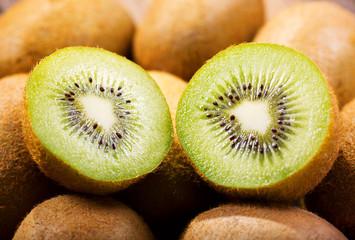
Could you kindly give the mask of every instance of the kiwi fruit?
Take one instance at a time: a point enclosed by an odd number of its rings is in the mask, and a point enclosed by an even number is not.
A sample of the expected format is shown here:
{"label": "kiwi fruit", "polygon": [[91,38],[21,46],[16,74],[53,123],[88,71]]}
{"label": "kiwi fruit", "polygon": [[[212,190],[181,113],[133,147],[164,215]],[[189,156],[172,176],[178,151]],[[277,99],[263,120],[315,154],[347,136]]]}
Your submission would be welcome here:
{"label": "kiwi fruit", "polygon": [[155,0],[151,4],[146,14],[136,32],[134,38],[133,48],[135,61],[146,69],[151,70],[160,70],[169,72],[178,76],[186,80],[190,80],[191,76],[202,66],[204,62],[221,50],[231,45],[245,41],[251,41],[257,30],[263,24],[263,7],[262,0],[227,0],[219,1],[217,5],[214,0],[204,0],[196,1],[182,0],[178,1],[160,0]]}
{"label": "kiwi fruit", "polygon": [[181,145],[194,163],[202,176],[215,187],[234,198],[257,198],[273,201],[293,201],[302,197],[319,183],[330,169],[337,156],[339,148],[339,111],[335,96],[328,88],[325,80],[315,64],[303,54],[293,49],[273,44],[250,43],[231,47],[221,52],[211,59],[195,74],[185,90],[179,102],[176,119],[176,128]]}
{"label": "kiwi fruit", "polygon": [[304,201],[307,209],[323,217],[333,224],[340,230],[350,239],[355,239],[355,166],[355,99],[354,99],[345,105],[341,112],[341,117],[343,121],[344,132],[341,143],[339,156],[335,162],[333,167],[323,181],[310,193],[305,196]]}
{"label": "kiwi fruit", "polygon": [[138,240],[153,240],[154,238],[148,227],[141,217],[133,210],[122,203],[116,200],[108,198],[90,197],[86,197],[78,195],[61,195],[43,202],[34,208],[25,218],[15,233],[14,240],[41,239],[68,239],[107,240],[112,239],[129,240],[133,239]]}
{"label": "kiwi fruit", "polygon": [[99,47],[124,55],[128,54],[130,50],[131,40],[133,36],[134,27],[131,18],[116,0],[107,0],[103,1],[91,0],[59,0],[55,1],[49,0],[23,0],[13,6],[0,17],[0,77],[14,73],[30,71],[38,61],[52,53],[58,49],[70,46],[84,46]]}
{"label": "kiwi fruit", "polygon": [[41,169],[50,177],[69,189],[74,191],[101,194],[106,194],[121,190],[156,168],[166,156],[171,145],[173,134],[171,118],[166,101],[155,81],[142,68],[121,56],[102,49],[85,47],[69,47],[57,51],[44,59],[39,64],[32,72],[27,83],[25,94],[25,117],[23,123],[23,128],[26,142],[31,154]]}
{"label": "kiwi fruit", "polygon": [[225,239],[235,240],[239,239],[248,240],[277,239],[299,240],[303,239],[312,240],[345,240],[346,238],[341,232],[332,225],[323,219],[311,213],[293,206],[271,204],[268,206],[256,203],[241,203],[237,204],[231,204],[223,205],[200,214],[189,224],[180,240]]}
{"label": "kiwi fruit", "polygon": [[21,129],[23,94],[28,76],[29,75],[24,73],[10,76],[0,79],[0,89],[5,93],[0,95],[0,184],[0,239],[11,239],[18,225],[29,211],[38,203],[53,196],[59,188],[37,168],[27,149]]}
{"label": "kiwi fruit", "polygon": [[332,2],[306,2],[308,3],[299,4],[284,11],[268,22],[259,30],[254,40],[256,42],[265,42],[283,45],[299,50],[309,57],[319,68],[322,71],[337,95],[340,105],[342,106],[355,97],[355,43],[355,15]]}
{"label": "kiwi fruit", "polygon": [[[177,239],[188,222],[197,214],[218,204],[220,195],[203,181],[195,171],[189,158],[182,148],[175,133],[172,145],[167,155],[160,166],[153,172],[149,174],[139,182],[126,189],[118,193],[117,198],[123,201],[134,208],[148,223],[157,239]],[[175,116],[178,102],[187,84],[185,81],[169,73],[160,71],[147,71],[157,83],[165,97],[168,104],[173,122],[175,122]]]}

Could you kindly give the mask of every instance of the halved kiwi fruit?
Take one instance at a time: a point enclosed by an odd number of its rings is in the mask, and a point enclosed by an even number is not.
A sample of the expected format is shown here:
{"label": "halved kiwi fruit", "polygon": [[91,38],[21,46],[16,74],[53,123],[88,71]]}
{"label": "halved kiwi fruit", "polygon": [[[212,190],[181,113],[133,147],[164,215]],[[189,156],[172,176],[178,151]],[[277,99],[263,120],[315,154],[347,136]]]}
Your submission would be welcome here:
{"label": "halved kiwi fruit", "polygon": [[330,169],[337,155],[338,149],[338,108],[334,95],[330,93],[322,75],[315,65],[304,55],[295,50],[277,45],[249,43],[231,47],[221,52],[211,59],[195,74],[181,97],[178,107],[176,121],[177,133],[182,146],[196,166],[202,176],[214,186],[234,197],[257,198],[279,201],[292,201],[303,196],[317,185]]}
{"label": "halved kiwi fruit", "polygon": [[186,229],[180,240],[214,239],[217,240],[232,239],[255,240],[272,239],[276,240],[280,239],[295,240],[307,239],[311,240],[345,240],[346,238],[343,234],[332,225],[323,219],[311,213],[293,206],[278,204],[271,204],[267,206],[257,203],[239,203],[223,205],[200,214],[192,221]]}
{"label": "halved kiwi fruit", "polygon": [[70,47],[58,51],[41,61],[31,74],[27,86],[25,94],[25,109],[26,115],[23,126],[28,148],[41,169],[49,176],[68,188],[75,191],[103,194],[116,191],[122,189],[142,176],[156,168],[164,158],[168,151],[172,141],[173,132],[171,119],[168,107],[163,95],[153,79],[139,66],[120,56],[105,50],[85,47]]}

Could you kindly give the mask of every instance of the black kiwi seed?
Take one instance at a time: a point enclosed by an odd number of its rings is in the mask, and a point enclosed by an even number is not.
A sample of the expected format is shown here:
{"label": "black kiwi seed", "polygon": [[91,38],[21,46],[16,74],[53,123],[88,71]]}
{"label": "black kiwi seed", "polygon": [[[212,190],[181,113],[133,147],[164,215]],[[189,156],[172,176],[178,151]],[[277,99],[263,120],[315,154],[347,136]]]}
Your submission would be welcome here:
{"label": "black kiwi seed", "polygon": [[[284,116],[287,116],[289,113],[286,106],[287,102],[286,100],[287,96],[280,90],[284,86],[282,84],[277,87],[265,86],[262,83],[255,91],[251,91],[253,87],[252,83],[246,83],[239,85],[237,83],[235,87],[230,88],[229,92],[224,92],[215,96],[217,101],[211,101],[212,104],[204,107],[204,111],[208,111],[205,116],[208,118],[216,117],[220,116],[217,122],[217,119],[210,121],[210,124],[218,123],[220,127],[223,127],[226,132],[228,132],[231,148],[242,149],[253,149],[252,151],[269,154],[273,149],[277,150],[280,145],[273,141],[280,141],[279,138],[283,141],[289,139],[284,135],[276,132],[280,129],[282,131],[286,131],[285,126],[290,126],[291,124],[287,117],[285,122]],[[229,114],[223,110],[232,107],[231,103],[236,104],[240,104],[245,100],[249,100],[257,99],[259,101],[264,99],[270,103],[275,111],[274,115],[276,119],[275,121],[279,126],[272,126],[269,131],[275,134],[267,134],[264,136],[257,134],[256,135],[248,133],[247,131],[243,130],[241,124],[234,114]],[[234,102],[233,99],[237,99],[238,103]],[[251,136],[247,138],[240,136],[247,136]]]}
{"label": "black kiwi seed", "polygon": [[[73,128],[73,132],[81,130],[87,140],[94,144],[97,141],[98,146],[104,145],[105,152],[109,149],[116,150],[118,145],[118,139],[123,139],[125,134],[129,134],[126,130],[122,130],[122,127],[128,126],[132,118],[128,116],[126,117],[122,114],[131,115],[132,106],[131,105],[132,100],[127,98],[122,91],[117,94],[120,99],[114,98],[115,88],[109,87],[102,85],[88,85],[82,84],[82,88],[80,88],[80,82],[76,82],[65,90],[57,90],[64,93],[57,98],[63,101],[63,106],[64,110],[63,116],[68,116],[71,118],[65,118],[67,123],[66,127]],[[120,102],[126,104],[114,104],[114,111],[117,115],[118,119],[118,123],[116,123],[111,127],[114,132],[113,136],[106,136],[99,124],[88,120],[83,109],[83,107],[80,103],[80,96],[90,94],[96,95],[98,89],[102,95],[115,102]],[[89,82],[93,83],[93,78],[89,76]],[[122,90],[122,86],[118,86],[118,91]],[[118,131],[122,131],[124,133],[119,133]],[[78,101],[74,100],[78,99]]]}

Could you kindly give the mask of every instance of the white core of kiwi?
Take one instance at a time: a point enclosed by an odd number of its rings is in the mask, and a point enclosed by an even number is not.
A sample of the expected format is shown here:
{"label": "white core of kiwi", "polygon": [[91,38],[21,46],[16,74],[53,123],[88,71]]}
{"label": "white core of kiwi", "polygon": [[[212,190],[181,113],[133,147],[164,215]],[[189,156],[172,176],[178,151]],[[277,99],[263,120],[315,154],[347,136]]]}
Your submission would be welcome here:
{"label": "white core of kiwi", "polygon": [[261,101],[256,102],[254,101],[245,101],[239,105],[233,110],[234,114],[237,119],[241,124],[242,129],[246,131],[257,132],[261,134],[265,134],[269,128],[272,121],[272,117],[270,116],[269,109],[267,102]]}
{"label": "white core of kiwi", "polygon": [[106,130],[110,130],[113,125],[113,124],[117,122],[117,119],[114,113],[114,109],[113,105],[111,101],[97,96],[91,95],[87,95],[80,98],[80,102],[82,103],[87,116],[88,117],[92,119],[99,124]]}

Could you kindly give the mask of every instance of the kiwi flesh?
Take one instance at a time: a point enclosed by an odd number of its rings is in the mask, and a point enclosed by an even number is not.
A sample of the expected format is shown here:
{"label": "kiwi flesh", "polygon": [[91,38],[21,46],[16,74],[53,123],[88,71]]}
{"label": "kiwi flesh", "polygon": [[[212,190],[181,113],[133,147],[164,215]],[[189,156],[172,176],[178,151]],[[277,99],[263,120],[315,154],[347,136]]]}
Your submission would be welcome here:
{"label": "kiwi flesh", "polygon": [[25,218],[15,233],[14,240],[41,239],[74,239],[84,239],[91,240],[108,239],[117,239],[128,240],[132,239],[141,240],[150,240],[154,239],[153,235],[144,221],[136,212],[119,201],[108,198],[92,197],[88,197],[77,195],[61,195],[43,202],[35,207]]}
{"label": "kiwi flesh", "polygon": [[317,185],[327,174],[336,158],[339,148],[339,111],[335,97],[328,88],[323,76],[311,60],[296,50],[274,44],[250,43],[231,47],[221,52],[211,59],[197,72],[189,83],[179,102],[176,120],[177,133],[182,146],[196,166],[202,176],[215,187],[233,197],[254,198],[275,201],[293,201],[303,196]]}
{"label": "kiwi flesh", "polygon": [[314,240],[341,240],[346,238],[341,232],[332,225],[323,219],[311,213],[293,206],[271,204],[268,206],[256,203],[240,203],[236,204],[231,204],[223,205],[200,214],[189,224],[180,240],[215,239],[236,239],[252,240],[271,239],[286,239],[299,240],[303,239]]}
{"label": "kiwi flesh", "polygon": [[21,1],[6,11],[0,18],[0,77],[14,73],[30,71],[38,61],[52,53],[58,49],[70,46],[84,46],[99,47],[124,55],[128,54],[130,47],[134,29],[133,23],[130,17],[116,0],[96,1],[98,0],[60,0],[56,1],[48,0],[28,0]]}
{"label": "kiwi flesh", "polygon": [[27,149],[21,129],[22,108],[23,100],[23,92],[29,75],[24,73],[10,76],[0,79],[0,89],[5,93],[0,95],[0,185],[0,239],[11,239],[18,225],[29,211],[37,204],[53,196],[61,189],[55,183],[40,172]]}
{"label": "kiwi flesh", "polygon": [[310,193],[305,196],[304,201],[307,209],[326,219],[333,224],[340,230],[350,239],[355,239],[355,166],[355,99],[344,106],[340,114],[343,121],[344,132],[341,143],[339,156],[335,162],[333,167],[323,181]]}
{"label": "kiwi flesh", "polygon": [[118,55],[102,49],[83,47],[69,47],[57,51],[40,62],[30,75],[25,92],[25,118],[23,122],[23,128],[26,142],[31,154],[41,169],[50,177],[69,189],[75,191],[100,194],[110,193],[121,190],[156,168],[167,154],[171,144],[173,134],[171,118],[165,98],[153,79],[141,68],[132,62]]}
{"label": "kiwi flesh", "polygon": [[[134,208],[148,223],[157,239],[177,239],[188,222],[197,214],[219,204],[221,196],[204,182],[195,171],[188,156],[181,147],[174,128],[174,137],[172,145],[167,155],[160,166],[153,172],[149,174],[139,182],[124,190],[118,193],[117,198],[123,201]],[[179,100],[187,84],[185,81],[170,73],[159,71],[147,71],[157,83],[165,97],[167,101],[174,124],[176,111]]]}
{"label": "kiwi flesh", "polygon": [[173,1],[165,0],[155,0],[151,4],[145,16],[134,37],[134,41],[133,48],[135,61],[146,69],[167,71],[188,81],[192,76],[204,63],[207,60],[221,50],[231,45],[246,41],[251,41],[257,30],[263,24],[263,5],[262,0],[225,0],[217,3],[213,0],[192,1],[188,0]]}
{"label": "kiwi flesh", "polygon": [[355,46],[354,42],[355,36],[355,15],[334,3],[323,1],[325,2],[310,2],[299,4],[284,11],[268,22],[259,30],[253,41],[258,42],[265,42],[283,45],[299,50],[309,57],[319,68],[323,73],[333,88],[338,99],[340,106],[344,105],[355,97]]}

